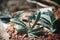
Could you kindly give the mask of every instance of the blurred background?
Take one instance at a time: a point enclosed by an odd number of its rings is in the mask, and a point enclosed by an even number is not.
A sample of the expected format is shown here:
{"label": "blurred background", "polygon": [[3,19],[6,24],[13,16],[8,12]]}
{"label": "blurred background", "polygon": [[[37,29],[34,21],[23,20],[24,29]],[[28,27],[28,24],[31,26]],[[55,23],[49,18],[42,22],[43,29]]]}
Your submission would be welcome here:
{"label": "blurred background", "polygon": [[[35,11],[37,9],[45,7],[56,6],[56,7],[60,7],[60,0],[0,0],[0,15],[2,15],[2,14],[4,15],[6,11],[6,12],[9,13],[9,12],[16,12],[17,11],[23,10],[24,8],[28,8],[32,10]],[[4,12],[3,14],[2,12]],[[2,14],[1,14],[2,13]]]}
{"label": "blurred background", "polygon": [[[17,7],[19,9],[23,9],[24,7],[35,8],[38,6],[39,7],[45,7],[53,5],[60,6],[60,0],[0,0],[0,11],[5,10],[3,9],[9,8],[13,8],[13,9]],[[38,4],[38,2],[39,2],[39,3]],[[12,6],[13,6],[14,7],[12,7]]]}

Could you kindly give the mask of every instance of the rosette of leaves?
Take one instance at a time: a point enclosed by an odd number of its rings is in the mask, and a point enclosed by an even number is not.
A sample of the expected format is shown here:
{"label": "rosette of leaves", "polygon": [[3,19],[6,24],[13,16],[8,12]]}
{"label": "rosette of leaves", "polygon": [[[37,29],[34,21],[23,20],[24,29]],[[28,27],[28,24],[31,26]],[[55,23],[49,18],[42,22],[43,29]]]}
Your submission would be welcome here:
{"label": "rosette of leaves", "polygon": [[45,27],[49,29],[48,32],[55,32],[56,30],[55,25],[57,24],[55,24],[58,20],[58,18],[57,20],[53,14],[54,13],[48,10],[48,14],[41,14],[41,26],[42,24],[44,28]]}
{"label": "rosette of leaves", "polygon": [[[21,26],[16,26],[15,29],[17,29],[19,33],[20,32],[21,34],[21,31],[23,31],[22,33],[23,34],[23,32],[26,32],[27,35],[29,36],[38,37],[39,33],[43,32],[41,31],[43,30],[39,27],[36,29],[34,29],[35,26],[40,18],[41,14],[40,12],[38,13],[37,14],[37,18],[36,16],[35,22],[32,27],[30,24],[30,21],[31,17],[28,19],[29,25],[27,25],[22,21],[16,18],[12,18],[10,21],[15,23]],[[26,30],[24,30],[20,30],[23,29],[24,28]],[[23,27],[23,28],[22,28],[22,27]]]}

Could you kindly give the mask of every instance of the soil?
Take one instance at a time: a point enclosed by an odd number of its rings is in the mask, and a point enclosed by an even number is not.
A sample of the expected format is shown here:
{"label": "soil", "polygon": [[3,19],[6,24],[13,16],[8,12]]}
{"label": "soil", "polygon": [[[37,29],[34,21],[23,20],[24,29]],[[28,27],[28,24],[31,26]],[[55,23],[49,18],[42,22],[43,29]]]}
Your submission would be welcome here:
{"label": "soil", "polygon": [[25,38],[21,37],[16,38],[12,39],[9,40],[60,40],[60,34],[52,34],[48,35],[47,36],[45,35],[44,37],[44,35],[37,38],[31,37],[23,37]]}
{"label": "soil", "polygon": [[[10,40],[60,40],[60,34],[55,33],[57,34],[54,33],[50,33],[52,32],[48,33],[48,35],[42,35],[37,38],[33,37],[27,37],[23,34],[22,36],[17,34],[15,35],[13,35],[13,32],[12,34],[13,36],[10,37]],[[12,24],[12,23],[11,22],[11,24]],[[14,23],[13,22],[13,24],[14,24]],[[11,26],[10,25],[10,27],[11,27]],[[12,29],[12,31],[13,31],[13,30]]]}

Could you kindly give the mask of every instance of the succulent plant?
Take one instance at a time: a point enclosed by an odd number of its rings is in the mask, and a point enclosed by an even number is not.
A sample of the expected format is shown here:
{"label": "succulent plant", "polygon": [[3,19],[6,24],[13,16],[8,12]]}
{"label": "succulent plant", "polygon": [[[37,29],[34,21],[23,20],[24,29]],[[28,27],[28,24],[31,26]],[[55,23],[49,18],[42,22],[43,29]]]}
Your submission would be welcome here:
{"label": "succulent plant", "polygon": [[[27,25],[23,22],[24,21],[17,18],[16,17],[11,19],[10,21],[15,23],[19,25],[20,26],[16,26],[15,29],[17,29],[18,32],[23,34],[24,32],[29,36],[39,37],[37,36],[40,35],[42,33],[43,34],[44,33],[40,26],[41,25],[44,27],[50,29],[46,32],[55,32],[56,30],[57,29],[53,26],[57,25],[53,23],[55,23],[59,20],[55,18],[53,14],[54,13],[48,10],[48,13],[47,14],[45,13],[42,14],[40,11],[38,11],[34,14],[32,15],[34,16],[28,16],[28,23],[30,24]],[[33,18],[34,20],[35,22],[34,23],[31,27],[30,22]],[[38,26],[37,27],[39,28],[34,29],[34,28],[37,24]],[[38,23],[39,19],[41,19],[40,22],[42,23]],[[35,18],[36,19],[34,19],[34,18]]]}
{"label": "succulent plant", "polygon": [[[37,26],[37,23],[40,18],[41,13],[39,12],[37,15],[36,20],[35,18],[35,22],[32,27],[30,24],[30,19],[32,18],[29,18],[28,23],[29,21],[29,25],[24,24],[24,22],[16,18],[12,18],[10,21],[18,24],[19,25],[21,26],[14,27],[19,31],[20,31],[20,34],[22,30],[21,29],[25,28],[26,29],[22,31],[26,32],[27,35],[30,36],[38,37],[37,33],[38,34],[43,31],[42,30],[40,27],[35,29],[34,28],[36,24]],[[22,28],[22,27],[23,27],[24,28]],[[22,33],[23,35],[23,32]]]}

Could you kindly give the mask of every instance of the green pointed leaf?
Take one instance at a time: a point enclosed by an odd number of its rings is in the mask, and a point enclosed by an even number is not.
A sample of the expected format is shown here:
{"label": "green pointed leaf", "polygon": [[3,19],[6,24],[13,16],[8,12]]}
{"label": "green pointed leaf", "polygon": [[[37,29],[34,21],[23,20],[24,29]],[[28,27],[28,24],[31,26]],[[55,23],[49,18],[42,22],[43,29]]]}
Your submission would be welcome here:
{"label": "green pointed leaf", "polygon": [[47,25],[51,25],[50,21],[42,17],[41,16],[42,20],[41,18],[41,23],[46,23]]}
{"label": "green pointed leaf", "polygon": [[29,36],[37,37],[39,36],[32,34],[34,33],[28,33]]}
{"label": "green pointed leaf", "polygon": [[18,19],[14,18],[10,19],[11,22],[17,23],[17,24],[22,26],[23,27],[27,30],[26,26],[23,22]]}
{"label": "green pointed leaf", "polygon": [[32,29],[33,29],[35,25],[36,25],[40,18],[41,13],[39,12],[37,15],[36,20],[35,18],[35,23],[33,24]]}
{"label": "green pointed leaf", "polygon": [[23,30],[24,32],[24,27],[23,27],[20,25],[15,25],[14,27],[20,34]]}
{"label": "green pointed leaf", "polygon": [[51,21],[50,16],[45,14],[41,14],[41,18],[47,19],[50,23]]}
{"label": "green pointed leaf", "polygon": [[26,26],[23,21],[20,21],[20,20],[16,18],[9,19],[11,20],[9,21],[14,22],[18,24],[24,24],[22,25]]}
{"label": "green pointed leaf", "polygon": [[34,32],[35,30],[35,32],[39,30],[41,30],[41,28],[36,28],[38,29],[33,29],[29,32]]}
{"label": "green pointed leaf", "polygon": [[[56,22],[60,21],[60,18],[59,18],[55,20],[54,20],[53,24]],[[55,25],[56,25],[56,24],[55,23]]]}
{"label": "green pointed leaf", "polygon": [[50,32],[55,32],[56,30],[57,29],[50,28]]}
{"label": "green pointed leaf", "polygon": [[19,17],[23,12],[24,11],[19,11],[15,13],[17,14],[13,17],[18,18],[19,18]]}
{"label": "green pointed leaf", "polygon": [[52,22],[57,19],[55,17],[53,13],[54,12],[52,12],[48,10],[51,21]]}

